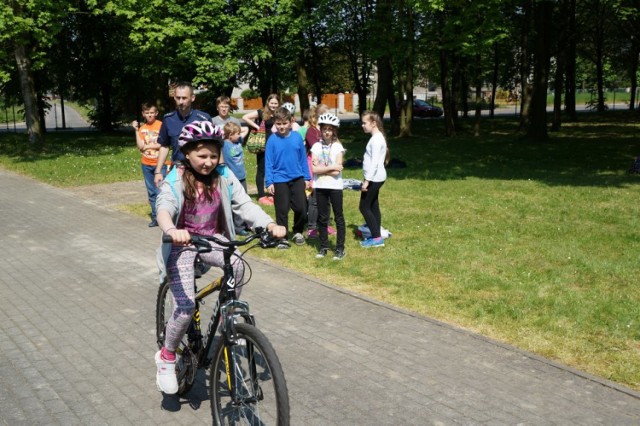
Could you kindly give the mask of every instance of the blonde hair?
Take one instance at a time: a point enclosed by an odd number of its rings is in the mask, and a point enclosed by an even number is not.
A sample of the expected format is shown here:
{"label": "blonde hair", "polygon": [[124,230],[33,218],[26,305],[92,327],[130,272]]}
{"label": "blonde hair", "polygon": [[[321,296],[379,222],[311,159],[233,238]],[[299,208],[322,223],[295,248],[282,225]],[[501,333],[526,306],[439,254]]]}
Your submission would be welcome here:
{"label": "blonde hair", "polygon": [[235,134],[239,134],[241,131],[241,127],[237,124],[233,122],[227,122],[224,126],[223,131],[224,129],[224,135],[227,140],[231,135]]}
{"label": "blonde hair", "polygon": [[307,119],[310,127],[318,127],[317,123],[319,115],[317,109],[318,109],[316,105],[314,105],[309,108],[309,110],[305,111],[307,114]]}
{"label": "blonde hair", "polygon": [[278,95],[279,94],[271,93],[267,98],[267,99],[263,108],[263,112],[262,117],[263,115],[263,120],[266,121],[270,119],[272,115],[272,113],[268,105],[270,101],[270,100],[275,99],[278,101],[278,106],[280,106],[280,101]]}

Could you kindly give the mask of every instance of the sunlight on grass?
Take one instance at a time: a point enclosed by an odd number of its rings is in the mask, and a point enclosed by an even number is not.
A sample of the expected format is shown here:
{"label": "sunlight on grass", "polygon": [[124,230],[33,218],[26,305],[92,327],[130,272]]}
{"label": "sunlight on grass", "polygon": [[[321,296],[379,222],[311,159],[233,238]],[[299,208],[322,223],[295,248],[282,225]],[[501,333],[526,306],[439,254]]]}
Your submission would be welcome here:
{"label": "sunlight on grass", "polygon": [[[546,143],[520,142],[515,119],[483,120],[483,136],[475,139],[464,131],[452,138],[443,137],[440,119],[415,122],[413,138],[389,139],[392,157],[408,162],[406,169],[389,169],[389,178],[381,190],[383,225],[394,233],[383,249],[362,250],[354,233],[363,220],[358,210],[359,192],[344,191],[344,208],[347,224],[346,258],[341,262],[315,259],[317,240],[286,251],[253,250],[251,254],[360,294],[472,330],[640,390],[640,289],[636,283],[640,258],[640,177],[625,172],[640,152],[640,121],[637,114],[619,112],[582,117],[580,123],[568,123]],[[128,135],[100,135],[95,133],[70,136],[61,134],[50,135],[44,152],[27,147],[22,136],[0,135],[0,165],[59,186],[90,184],[139,179],[139,156]],[[348,158],[361,157],[367,140],[357,126],[345,124],[340,133]],[[142,216],[148,215],[147,204],[118,206],[123,211]],[[255,156],[246,155],[249,180],[255,175]],[[361,170],[347,169],[344,177],[361,179]],[[273,216],[273,206],[264,209]]]}

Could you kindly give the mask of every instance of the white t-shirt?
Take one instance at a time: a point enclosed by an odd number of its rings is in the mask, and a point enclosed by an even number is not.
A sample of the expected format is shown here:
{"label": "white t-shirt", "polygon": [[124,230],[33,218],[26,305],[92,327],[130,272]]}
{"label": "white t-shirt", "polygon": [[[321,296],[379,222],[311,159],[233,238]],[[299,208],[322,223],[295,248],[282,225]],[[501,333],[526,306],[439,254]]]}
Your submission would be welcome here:
{"label": "white t-shirt", "polygon": [[[328,166],[337,164],[337,160],[339,156],[344,154],[345,150],[340,142],[334,142],[329,145],[326,145],[321,141],[314,143],[311,149],[312,156],[316,156],[321,166]],[[343,186],[342,171],[338,175],[334,176],[323,174],[313,173],[314,182],[313,186],[314,188],[335,189],[343,190]]]}
{"label": "white t-shirt", "polygon": [[386,180],[387,175],[384,163],[387,149],[386,141],[382,133],[378,132],[369,139],[363,159],[363,169],[364,179],[371,182],[382,182]]}

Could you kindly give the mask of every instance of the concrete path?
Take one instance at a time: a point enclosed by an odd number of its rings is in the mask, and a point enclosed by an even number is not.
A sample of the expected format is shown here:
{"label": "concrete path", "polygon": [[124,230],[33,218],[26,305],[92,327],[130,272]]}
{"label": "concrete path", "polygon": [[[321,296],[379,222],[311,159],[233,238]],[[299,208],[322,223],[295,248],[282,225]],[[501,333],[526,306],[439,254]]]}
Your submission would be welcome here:
{"label": "concrete path", "polygon": [[[94,130],[86,120],[73,108],[65,104],[64,111],[65,123],[65,128],[63,128],[62,113],[62,109],[59,102],[55,100],[45,116],[45,126],[48,131],[55,131],[59,130],[70,131],[81,131]],[[0,132],[13,132],[15,131],[22,132],[26,131],[26,123],[22,121],[22,122],[4,124],[0,126]]]}
{"label": "concrete path", "polygon": [[[157,288],[154,251],[159,240],[159,229],[146,227],[147,220],[112,210],[64,191],[0,170],[0,244],[3,248],[0,266],[0,425],[100,425],[211,424],[203,373],[188,399],[164,398],[155,390],[154,308]],[[250,302],[261,329],[270,337],[283,364],[290,392],[292,425],[429,425],[483,424],[640,425],[640,394],[484,338],[426,318],[398,310],[289,271],[253,259],[253,279],[243,294]]]}

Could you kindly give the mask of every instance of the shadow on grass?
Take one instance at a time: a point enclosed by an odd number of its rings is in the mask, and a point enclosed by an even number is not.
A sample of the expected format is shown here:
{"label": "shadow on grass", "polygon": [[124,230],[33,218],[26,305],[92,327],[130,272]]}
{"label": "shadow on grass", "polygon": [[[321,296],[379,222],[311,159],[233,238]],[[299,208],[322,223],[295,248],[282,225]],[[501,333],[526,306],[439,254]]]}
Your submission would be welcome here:
{"label": "shadow on grass", "polygon": [[[390,177],[397,179],[450,180],[471,178],[511,180],[535,180],[551,185],[592,186],[623,186],[640,182],[640,177],[627,173],[635,157],[640,155],[640,112],[612,112],[604,114],[582,114],[578,123],[564,123],[561,131],[551,133],[548,141],[534,142],[524,140],[518,132],[518,121],[514,118],[483,119],[481,123],[481,137],[472,136],[473,119],[460,120],[462,128],[455,137],[444,137],[442,120],[414,121],[412,129],[414,136],[409,138],[391,138],[389,144],[391,156],[407,163],[407,168],[399,169],[391,168],[387,170]],[[369,137],[353,127],[341,129],[341,137],[347,149],[347,158],[361,158]]]}
{"label": "shadow on grass", "polygon": [[[640,177],[626,173],[635,157],[640,155],[640,113],[631,111],[612,111],[601,114],[589,113],[579,115],[579,122],[563,124],[561,131],[551,133],[548,141],[534,142],[523,140],[518,130],[518,118],[510,117],[483,118],[481,122],[481,137],[472,136],[473,119],[461,119],[458,134],[453,137],[444,137],[443,120],[415,120],[412,127],[413,137],[388,139],[392,157],[408,163],[406,168],[388,168],[388,174],[392,179],[445,180],[457,180],[470,178],[510,180],[533,180],[552,185],[587,186],[624,186],[638,183]],[[34,146],[28,143],[25,134],[0,134],[0,152],[15,163],[28,163],[68,156],[82,158],[117,154],[132,147],[132,134],[126,133],[69,132],[47,134],[45,146]],[[362,158],[368,138],[357,123],[345,123],[340,130],[340,137],[347,150],[346,158]]]}

